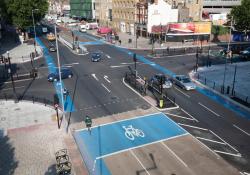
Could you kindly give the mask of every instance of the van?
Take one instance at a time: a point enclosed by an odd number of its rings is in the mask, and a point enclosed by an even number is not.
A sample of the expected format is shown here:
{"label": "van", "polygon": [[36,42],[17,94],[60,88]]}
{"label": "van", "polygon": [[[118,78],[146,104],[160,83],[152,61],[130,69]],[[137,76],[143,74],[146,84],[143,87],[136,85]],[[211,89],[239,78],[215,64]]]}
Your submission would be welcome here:
{"label": "van", "polygon": [[97,29],[98,27],[98,23],[94,22],[92,23],[87,23],[86,26],[87,31],[88,30]]}

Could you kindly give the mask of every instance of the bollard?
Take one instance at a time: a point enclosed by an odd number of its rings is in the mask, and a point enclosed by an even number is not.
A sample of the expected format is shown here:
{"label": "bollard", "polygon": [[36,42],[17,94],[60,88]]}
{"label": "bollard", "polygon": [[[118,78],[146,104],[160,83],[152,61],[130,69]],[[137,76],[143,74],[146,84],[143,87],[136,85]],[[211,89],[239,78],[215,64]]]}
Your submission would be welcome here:
{"label": "bollard", "polygon": [[213,84],[213,89],[215,89],[215,81]]}
{"label": "bollard", "polygon": [[206,77],[205,79],[205,86],[206,84]]}
{"label": "bollard", "polygon": [[159,104],[160,108],[163,108],[163,99],[160,99]]}
{"label": "bollard", "polygon": [[230,90],[230,86],[227,86],[227,92],[225,93],[229,94]]}

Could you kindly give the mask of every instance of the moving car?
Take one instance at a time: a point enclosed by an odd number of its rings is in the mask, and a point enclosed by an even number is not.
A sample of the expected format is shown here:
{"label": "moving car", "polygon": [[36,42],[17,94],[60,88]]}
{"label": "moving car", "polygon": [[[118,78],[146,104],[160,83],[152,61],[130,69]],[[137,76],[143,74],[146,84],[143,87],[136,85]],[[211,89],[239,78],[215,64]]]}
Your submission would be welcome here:
{"label": "moving car", "polygon": [[240,52],[240,56],[246,59],[249,58],[250,58],[250,47],[249,47],[244,50]]}
{"label": "moving car", "polygon": [[[71,78],[73,77],[73,73],[70,69],[64,68],[62,68],[61,71],[61,77],[62,79]],[[51,72],[48,76],[48,81],[51,82],[55,81],[55,82],[59,80],[60,79],[59,76],[59,69],[56,69],[56,72],[52,73]]]}
{"label": "moving car", "polygon": [[190,78],[184,75],[177,75],[173,77],[173,82],[178,86],[186,90],[192,90],[196,88],[196,86],[190,79]]}
{"label": "moving car", "polygon": [[94,52],[93,54],[92,52],[91,58],[92,62],[99,62],[101,59],[101,53],[99,52]]}
{"label": "moving car", "polygon": [[54,45],[50,45],[49,47],[49,51],[52,52],[56,52],[56,47]]}
{"label": "moving car", "polygon": [[47,39],[50,41],[55,41],[55,39],[56,39],[54,34],[53,33],[49,33],[48,35],[47,33]]}
{"label": "moving car", "polygon": [[165,89],[170,88],[172,87],[172,83],[171,80],[164,75],[162,74],[157,74],[153,76],[150,80],[149,84],[152,86],[157,86],[155,87],[160,88],[161,82],[161,80],[163,85],[162,88]]}

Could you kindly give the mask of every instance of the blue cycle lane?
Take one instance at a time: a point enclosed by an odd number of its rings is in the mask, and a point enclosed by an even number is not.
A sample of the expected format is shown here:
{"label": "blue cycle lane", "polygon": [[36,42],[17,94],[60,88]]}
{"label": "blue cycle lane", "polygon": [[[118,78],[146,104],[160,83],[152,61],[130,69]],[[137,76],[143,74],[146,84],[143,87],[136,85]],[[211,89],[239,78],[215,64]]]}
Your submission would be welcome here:
{"label": "blue cycle lane", "polygon": [[73,134],[85,163],[86,164],[90,174],[103,175],[111,175],[111,174],[103,159],[108,156],[111,156],[115,154],[139,147],[163,141],[181,136],[189,134],[164,114],[162,113],[149,114],[151,115],[135,117],[135,118],[102,125],[95,127],[91,128],[91,133],[86,129],[77,131]]}
{"label": "blue cycle lane", "polygon": [[[250,112],[233,103],[216,94],[209,90],[201,87],[197,87],[196,89],[197,91],[211,99],[217,103],[232,111],[242,117],[248,119],[250,119]],[[142,62],[151,66],[155,69],[163,73],[172,77],[176,75],[175,73],[159,65],[154,62],[149,60],[143,56],[137,54],[137,59]],[[133,56],[134,52],[127,50],[129,49],[118,47],[120,46],[112,45],[109,46],[114,47],[114,48],[129,55],[131,59]],[[87,34],[83,34],[81,33],[82,36],[90,39],[96,41],[105,43],[105,42]]]}
{"label": "blue cycle lane", "polygon": [[[43,51],[44,57],[46,61],[48,67],[49,73],[56,73],[57,67],[55,63],[54,62],[54,58],[51,56],[50,55],[48,50],[41,40],[38,38],[36,38],[36,42],[39,44]],[[64,101],[64,108],[65,112],[71,112],[75,111],[75,108],[72,100],[70,96],[68,95]],[[63,89],[66,88],[62,80],[62,84],[59,83],[61,82],[53,82],[54,87],[56,91],[56,93],[60,101],[60,104],[62,104],[63,93],[62,95],[61,92],[61,85]]]}

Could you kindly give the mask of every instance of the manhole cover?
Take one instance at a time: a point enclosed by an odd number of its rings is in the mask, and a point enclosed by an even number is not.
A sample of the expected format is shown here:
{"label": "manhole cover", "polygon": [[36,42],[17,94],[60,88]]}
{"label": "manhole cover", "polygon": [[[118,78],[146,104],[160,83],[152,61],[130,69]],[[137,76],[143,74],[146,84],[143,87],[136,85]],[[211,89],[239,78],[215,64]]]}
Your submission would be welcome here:
{"label": "manhole cover", "polygon": [[17,111],[21,109],[20,108],[16,108],[13,110]]}
{"label": "manhole cover", "polygon": [[33,121],[36,123],[39,121],[35,120]]}
{"label": "manhole cover", "polygon": [[1,117],[1,119],[0,117],[1,121],[5,121],[6,119],[6,117]]}

